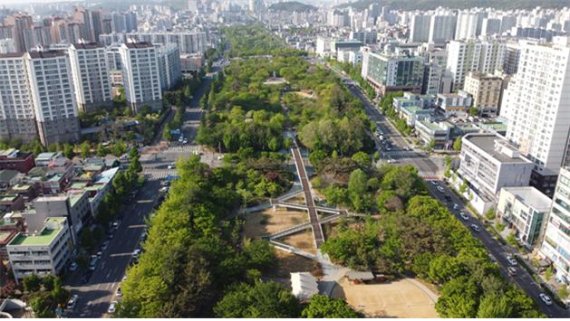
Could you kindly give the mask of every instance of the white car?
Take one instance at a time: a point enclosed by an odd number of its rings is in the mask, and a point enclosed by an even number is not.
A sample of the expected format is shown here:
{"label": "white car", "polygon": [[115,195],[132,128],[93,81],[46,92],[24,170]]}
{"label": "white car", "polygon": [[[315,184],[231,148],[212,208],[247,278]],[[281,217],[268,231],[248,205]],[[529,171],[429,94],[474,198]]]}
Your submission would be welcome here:
{"label": "white car", "polygon": [[69,267],[69,271],[73,272],[77,270],[78,268],[78,264],[76,262],[72,262]]}
{"label": "white car", "polygon": [[518,263],[514,257],[510,256],[509,256],[506,258],[510,265],[511,264],[512,266],[516,266]]}
{"label": "white car", "polygon": [[75,295],[72,295],[67,304],[67,309],[71,311],[73,311],[75,308],[77,304],[77,302],[79,298],[77,294],[73,294]]}
{"label": "white car", "polygon": [[115,294],[117,298],[118,296],[119,298],[122,297],[122,292],[120,287],[118,287]]}
{"label": "white car", "polygon": [[461,211],[463,212],[460,212],[460,215],[462,219],[467,221],[468,219],[469,221],[469,217],[465,212]]}
{"label": "white car", "polygon": [[432,185],[436,186],[439,184],[435,181],[430,181]]}
{"label": "white car", "polygon": [[479,226],[475,224],[471,224],[470,227],[476,232],[480,232],[480,228]]}
{"label": "white car", "polygon": [[116,306],[118,302],[116,301],[112,301],[109,306],[107,311],[110,315],[111,314],[115,313],[116,310]]}
{"label": "white car", "polygon": [[441,192],[442,193],[446,192],[445,191],[443,187],[439,186],[437,186],[437,190]]}
{"label": "white car", "polygon": [[549,306],[552,305],[552,300],[549,296],[544,293],[540,293],[539,296],[542,301],[547,305]]}
{"label": "white car", "polygon": [[453,206],[453,209],[456,210],[460,207],[459,206],[456,202]]}

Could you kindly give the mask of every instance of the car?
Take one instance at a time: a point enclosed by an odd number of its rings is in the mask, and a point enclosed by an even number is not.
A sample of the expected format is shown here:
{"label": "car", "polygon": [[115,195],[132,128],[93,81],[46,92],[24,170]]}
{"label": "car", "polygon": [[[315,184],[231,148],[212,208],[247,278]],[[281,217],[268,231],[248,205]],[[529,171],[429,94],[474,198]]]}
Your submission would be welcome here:
{"label": "car", "polygon": [[116,229],[119,227],[120,223],[118,220],[116,222],[115,220],[112,224],[112,227]]}
{"label": "car", "polygon": [[96,268],[99,258],[98,259],[97,255],[91,255],[90,259],[89,268],[90,271],[94,271]]}
{"label": "car", "polygon": [[435,181],[430,181],[431,184],[435,186],[438,186],[438,183]]}
{"label": "car", "polygon": [[518,265],[518,263],[515,258],[511,256],[507,256],[506,258],[510,265],[514,266]]}
{"label": "car", "polygon": [[479,226],[475,224],[471,224],[470,227],[476,232],[480,232],[480,228]]}
{"label": "car", "polygon": [[552,300],[549,296],[544,293],[540,293],[539,296],[542,301],[547,305],[549,306],[552,305]]}
{"label": "car", "polygon": [[103,253],[102,251],[98,251],[97,254],[96,253],[98,259],[100,259],[102,257]]}
{"label": "car", "polygon": [[73,311],[75,308],[77,304],[79,297],[77,294],[73,294],[67,303],[67,307],[66,305],[67,310]]}
{"label": "car", "polygon": [[459,206],[456,202],[453,206],[453,209],[456,210],[460,207]]}
{"label": "car", "polygon": [[107,240],[103,242],[101,247],[101,251],[105,251],[108,248],[110,241]]}
{"label": "car", "polygon": [[118,287],[115,294],[117,297],[122,297],[122,292],[120,287]]}
{"label": "car", "polygon": [[512,267],[508,267],[507,271],[510,276],[514,276],[518,273],[517,272],[516,268]]}
{"label": "car", "polygon": [[221,155],[217,157],[217,160],[223,160],[224,156],[222,155]]}
{"label": "car", "polygon": [[77,270],[78,268],[78,264],[75,262],[71,262],[71,263],[69,267],[69,271],[73,272]]}
{"label": "car", "polygon": [[467,220],[465,221],[469,220],[469,217],[465,212],[461,211],[460,213],[460,217],[464,220]]}
{"label": "car", "polygon": [[118,302],[116,301],[112,301],[109,306],[107,310],[107,313],[111,314],[115,313],[116,309],[116,306]]}
{"label": "car", "polygon": [[132,254],[133,259],[134,258],[138,258],[139,254],[140,256],[141,251],[142,250],[138,248],[134,250]]}
{"label": "car", "polygon": [[112,239],[114,238],[114,234],[111,232],[107,234],[107,239],[111,240]]}
{"label": "car", "polygon": [[397,162],[393,159],[389,159],[390,160],[386,160],[388,161],[386,162],[391,164]]}
{"label": "car", "polygon": [[437,190],[441,192],[442,193],[446,192],[445,191],[443,187],[441,186],[437,186]]}

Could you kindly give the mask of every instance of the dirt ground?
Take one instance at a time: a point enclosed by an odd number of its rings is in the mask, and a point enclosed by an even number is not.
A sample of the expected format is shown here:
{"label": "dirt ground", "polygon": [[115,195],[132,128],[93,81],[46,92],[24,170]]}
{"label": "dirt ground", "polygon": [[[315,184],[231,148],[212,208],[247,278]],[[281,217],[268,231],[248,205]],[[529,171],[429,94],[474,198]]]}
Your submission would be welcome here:
{"label": "dirt ground", "polygon": [[257,238],[278,232],[290,227],[307,222],[309,219],[306,211],[296,211],[278,207],[275,211],[271,208],[264,211],[248,214],[246,217],[246,222],[244,228],[244,236],[251,238]]}
{"label": "dirt ground", "polygon": [[278,268],[269,274],[274,277],[285,278],[290,278],[290,273],[297,272],[310,272],[314,270],[316,262],[306,258],[290,253],[277,249],[276,248],[275,252],[278,262]]}
{"label": "dirt ground", "polygon": [[314,239],[312,231],[313,229],[309,228],[301,232],[296,233],[280,239],[280,241],[286,244],[293,246],[302,250],[313,254],[317,254],[316,248],[314,244]]}
{"label": "dirt ground", "polygon": [[368,317],[386,317],[409,318],[437,318],[439,317],[435,309],[436,295],[432,293],[431,296],[425,293],[423,289],[419,287],[409,279],[405,279],[383,284],[365,284],[353,285],[344,278],[334,289],[332,296],[336,298],[345,298],[348,303],[356,310],[360,311]]}
{"label": "dirt ground", "polygon": [[302,91],[296,91],[295,94],[299,95],[301,97],[311,99],[316,99],[316,96],[313,94],[308,92]]}

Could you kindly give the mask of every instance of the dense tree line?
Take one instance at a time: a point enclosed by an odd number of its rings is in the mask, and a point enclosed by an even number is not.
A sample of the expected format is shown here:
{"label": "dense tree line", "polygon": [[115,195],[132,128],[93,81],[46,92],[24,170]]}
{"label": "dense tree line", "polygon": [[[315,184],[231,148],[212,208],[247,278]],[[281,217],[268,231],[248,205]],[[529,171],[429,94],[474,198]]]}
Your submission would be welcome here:
{"label": "dense tree line", "polygon": [[247,25],[243,26],[235,26],[223,28],[223,33],[230,46],[229,57],[242,57],[262,55],[306,55],[305,52],[287,48],[283,40],[273,35],[260,25]]}
{"label": "dense tree line", "polygon": [[437,312],[443,317],[536,317],[541,315],[533,301],[519,289],[505,281],[500,274],[498,265],[490,261],[485,249],[455,217],[438,201],[428,196],[421,195],[423,188],[417,180],[417,174],[412,167],[398,167],[394,169],[382,170],[377,182],[371,182],[361,169],[354,170],[350,175],[348,191],[345,195],[355,207],[363,201],[355,202],[356,198],[364,198],[364,202],[372,202],[370,195],[371,186],[379,186],[378,190],[371,196],[376,198],[376,211],[381,212],[380,219],[369,218],[355,223],[343,222],[336,233],[325,242],[321,249],[330,256],[334,262],[360,270],[372,270],[376,272],[391,275],[413,275],[426,280],[440,287],[441,295],[436,305]]}

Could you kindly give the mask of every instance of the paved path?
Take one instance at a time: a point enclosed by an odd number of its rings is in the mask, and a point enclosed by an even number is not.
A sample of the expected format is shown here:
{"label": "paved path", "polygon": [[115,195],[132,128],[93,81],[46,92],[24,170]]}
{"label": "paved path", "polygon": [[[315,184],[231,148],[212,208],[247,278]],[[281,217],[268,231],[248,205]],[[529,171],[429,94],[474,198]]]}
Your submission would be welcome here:
{"label": "paved path", "polygon": [[303,190],[308,213],[309,217],[311,223],[315,242],[317,250],[324,241],[324,234],[322,230],[322,227],[319,221],[313,197],[311,191],[308,178],[306,172],[305,167],[300,151],[295,141],[295,145],[292,149],[292,152],[300,182],[302,186]]}

